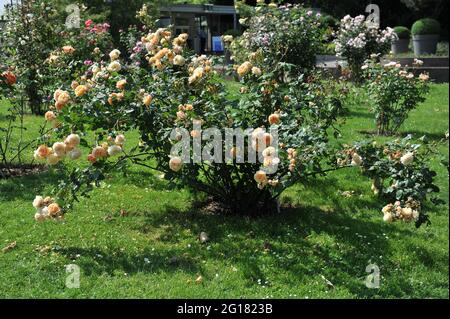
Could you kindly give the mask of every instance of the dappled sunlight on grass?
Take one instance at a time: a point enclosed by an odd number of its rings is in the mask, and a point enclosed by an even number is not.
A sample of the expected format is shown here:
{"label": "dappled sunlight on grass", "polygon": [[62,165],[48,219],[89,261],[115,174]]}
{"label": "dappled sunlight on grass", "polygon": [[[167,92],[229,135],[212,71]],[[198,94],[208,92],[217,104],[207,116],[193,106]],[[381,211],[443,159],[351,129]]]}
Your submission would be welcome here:
{"label": "dappled sunlight on grass", "polygon": [[[35,223],[31,201],[36,194],[47,194],[59,178],[52,169],[37,175],[0,180],[0,248],[15,240],[18,245],[9,252],[0,254],[0,297],[7,297],[82,298],[113,297],[244,298],[276,297],[281,298],[341,298],[448,297],[448,206],[429,206],[432,226],[416,229],[413,224],[384,224],[380,210],[385,203],[370,193],[370,181],[361,176],[355,168],[333,172],[328,175],[288,189],[282,197],[283,208],[280,214],[251,218],[212,214],[203,210],[188,191],[170,185],[154,172],[135,167],[124,176],[116,173],[92,193],[90,199],[83,199],[66,218],[64,222]],[[426,103],[412,113],[399,135],[413,133],[418,138],[425,134],[437,141],[448,129],[448,85],[435,85]],[[348,118],[341,128],[343,142],[366,139],[362,131],[372,131],[374,124],[368,101],[358,96],[349,107]],[[72,263],[81,267],[81,289],[65,289],[65,265]],[[381,272],[381,289],[369,289],[364,285],[366,265],[377,264]],[[437,181],[442,190],[440,197],[448,202],[448,170],[433,159],[432,167],[438,172]],[[203,245],[198,239],[200,232],[207,232],[210,240]],[[30,126],[36,128],[42,119],[29,117]],[[448,158],[448,143],[440,151]],[[203,279],[202,284],[194,281],[200,274]],[[376,140],[387,140],[393,137],[377,137]],[[227,84],[238,91],[238,85]],[[328,286],[323,278],[332,283],[333,287]]]}

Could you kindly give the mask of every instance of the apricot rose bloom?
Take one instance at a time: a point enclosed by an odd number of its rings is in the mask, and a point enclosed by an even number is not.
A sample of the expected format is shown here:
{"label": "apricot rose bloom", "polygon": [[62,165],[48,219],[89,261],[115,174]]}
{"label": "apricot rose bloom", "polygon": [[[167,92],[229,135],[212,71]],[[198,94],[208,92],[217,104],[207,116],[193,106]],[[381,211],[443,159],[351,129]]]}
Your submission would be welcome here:
{"label": "apricot rose bloom", "polygon": [[79,145],[80,143],[80,136],[77,134],[69,134],[65,140],[65,144],[71,146],[71,147],[75,147]]}
{"label": "apricot rose bloom", "polygon": [[46,158],[47,160],[47,164],[52,165],[53,165],[57,164],[60,160],[61,158],[55,154],[53,153],[49,154]]}
{"label": "apricot rose bloom", "polygon": [[356,153],[355,152],[352,156],[352,160],[351,162],[352,166],[361,166],[363,162],[363,161],[360,155]]}
{"label": "apricot rose bloom", "polygon": [[52,149],[45,145],[40,145],[36,151],[35,152],[35,158],[42,159],[46,158],[46,157],[52,153]]}
{"label": "apricot rose bloom", "polygon": [[17,79],[15,75],[11,72],[10,71],[6,71],[1,74],[1,78],[2,76],[5,80],[5,83],[10,86],[14,85],[16,83]]}
{"label": "apricot rose bloom", "polygon": [[152,95],[148,94],[146,94],[143,99],[143,104],[148,107],[148,105],[149,107],[151,103],[153,98]]}
{"label": "apricot rose bloom", "polygon": [[185,59],[184,57],[180,55],[177,55],[174,57],[173,64],[179,66],[183,66],[185,63]]}
{"label": "apricot rose bloom", "polygon": [[121,80],[119,80],[116,84],[116,88],[120,90],[123,90],[124,89],[126,84],[127,84],[127,80],[123,79]]}
{"label": "apricot rose bloom", "polygon": [[248,61],[247,61],[238,67],[237,72],[240,77],[244,77],[246,75],[250,72],[252,68],[252,64]]}
{"label": "apricot rose bloom", "polygon": [[258,76],[260,76],[262,73],[261,69],[257,67],[253,67],[252,70],[252,74]]}
{"label": "apricot rose bloom", "polygon": [[54,112],[52,111],[47,111],[44,116],[46,121],[52,121],[56,119],[56,116]]}
{"label": "apricot rose bloom", "polygon": [[54,143],[52,148],[55,155],[59,157],[63,157],[65,155],[66,151],[66,147],[65,143],[59,142],[55,142],[57,143]]}
{"label": "apricot rose bloom", "polygon": [[170,169],[174,171],[174,172],[178,172],[182,167],[183,166],[182,159],[179,157],[175,157],[177,156],[170,158],[169,165]]}
{"label": "apricot rose bloom", "polygon": [[67,46],[63,46],[62,49],[62,51],[66,54],[72,54],[76,51],[75,50],[72,46],[68,45]]}
{"label": "apricot rose bloom", "polygon": [[93,149],[91,154],[97,159],[105,157],[107,157],[107,150],[104,150],[106,149],[100,146],[98,146]]}
{"label": "apricot rose bloom", "polygon": [[263,183],[267,182],[267,176],[265,172],[261,170],[259,171],[257,171],[254,176],[255,181],[259,184],[263,184]]}
{"label": "apricot rose bloom", "polygon": [[61,211],[61,209],[57,203],[53,203],[48,206],[48,213],[49,215],[54,217],[54,216],[58,215]]}
{"label": "apricot rose bloom", "polygon": [[121,153],[122,152],[122,148],[118,145],[112,145],[108,147],[107,152],[109,156],[115,156]]}
{"label": "apricot rose bloom", "polygon": [[274,113],[269,116],[268,120],[271,125],[278,124],[280,123],[280,118],[279,114]]}
{"label": "apricot rose bloom", "polygon": [[88,89],[87,88],[85,85],[78,85],[75,89],[75,95],[78,97],[80,97],[86,94]]}

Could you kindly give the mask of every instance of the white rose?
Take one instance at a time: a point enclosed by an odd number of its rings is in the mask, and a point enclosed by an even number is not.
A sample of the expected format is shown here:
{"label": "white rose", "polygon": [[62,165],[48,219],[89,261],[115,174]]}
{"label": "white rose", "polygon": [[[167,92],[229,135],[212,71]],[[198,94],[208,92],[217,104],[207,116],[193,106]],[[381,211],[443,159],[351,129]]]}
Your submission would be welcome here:
{"label": "white rose", "polygon": [[39,222],[41,222],[45,220],[46,218],[46,216],[40,213],[36,213],[34,216],[35,220]]}
{"label": "white rose", "polygon": [[400,160],[402,164],[406,166],[407,165],[411,164],[413,162],[414,158],[414,154],[411,152],[410,152],[406,153],[406,154],[402,156]]}
{"label": "white rose", "polygon": [[113,50],[109,53],[109,54],[111,61],[117,60],[119,57],[121,53],[119,50],[115,49]]}
{"label": "white rose", "polygon": [[257,67],[253,67],[252,70],[252,74],[258,76],[260,76],[262,73],[261,69]]}
{"label": "white rose", "polygon": [[50,154],[47,158],[47,162],[49,165],[53,165],[57,164],[60,160],[60,157],[59,157],[54,154]]}
{"label": "white rose", "polygon": [[80,150],[76,148],[74,149],[68,153],[68,155],[71,160],[76,160],[80,158],[82,154]]}
{"label": "white rose", "polygon": [[384,214],[383,219],[384,221],[389,223],[393,221],[393,218],[394,220],[393,214],[389,213],[385,213],[387,214]]}
{"label": "white rose", "polygon": [[72,134],[68,135],[65,141],[66,144],[72,147],[74,147],[78,146],[80,142],[80,138],[78,134]]}
{"label": "white rose", "polygon": [[363,161],[360,155],[356,153],[355,152],[352,156],[352,158],[351,165],[354,166],[361,166],[363,162]]}
{"label": "white rose", "polygon": [[181,66],[183,66],[185,63],[185,59],[184,57],[180,55],[176,55],[174,59],[174,65]]}
{"label": "white rose", "polygon": [[401,212],[402,216],[406,219],[408,220],[412,218],[413,216],[413,210],[411,208],[407,207],[408,208],[403,208]]}
{"label": "white rose", "polygon": [[115,144],[119,145],[123,145],[123,144],[125,141],[125,136],[121,134],[120,134],[116,136],[115,140]]}
{"label": "white rose", "polygon": [[117,72],[121,70],[121,65],[118,61],[114,61],[110,63],[107,68],[109,72]]}
{"label": "white rose", "polygon": [[55,156],[60,157],[61,157],[65,156],[66,150],[66,145],[64,143],[60,142],[55,142],[57,143],[54,143],[52,148]]}
{"label": "white rose", "polygon": [[37,208],[42,208],[44,205],[44,200],[42,196],[36,196],[34,200],[33,201],[33,207],[39,209]]}
{"label": "white rose", "polygon": [[111,145],[113,146],[109,146],[107,151],[109,155],[109,156],[113,156],[117,155],[122,152],[122,148],[120,146],[116,145]]}

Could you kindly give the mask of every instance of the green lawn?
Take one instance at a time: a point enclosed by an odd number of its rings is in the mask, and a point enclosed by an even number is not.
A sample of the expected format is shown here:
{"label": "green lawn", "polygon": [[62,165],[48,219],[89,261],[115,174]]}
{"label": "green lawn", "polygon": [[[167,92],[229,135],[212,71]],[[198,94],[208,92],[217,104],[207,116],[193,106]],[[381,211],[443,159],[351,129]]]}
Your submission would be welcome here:
{"label": "green lawn", "polygon": [[[119,174],[108,180],[103,187],[94,191],[91,198],[79,203],[63,223],[50,222],[36,223],[33,218],[34,210],[31,203],[36,194],[48,195],[51,184],[57,181],[56,173],[50,171],[37,175],[0,181],[0,249],[16,240],[17,247],[0,255],[0,297],[87,298],[319,298],[449,298],[449,227],[448,205],[439,207],[429,206],[432,226],[415,229],[414,225],[401,223],[384,224],[380,210],[384,203],[370,195],[370,182],[353,169],[335,172],[310,184],[293,187],[284,194],[283,202],[293,204],[279,215],[253,219],[211,215],[197,210],[187,190],[169,188],[157,175],[134,167],[127,179]],[[427,134],[430,138],[440,139],[448,129],[448,85],[434,85],[427,101],[411,114],[400,134],[412,133],[417,137]],[[349,118],[342,125],[342,142],[365,139],[364,131],[373,131],[374,125],[365,96],[359,95],[349,106]],[[65,288],[66,264],[77,264],[81,270],[80,289]],[[369,289],[365,286],[366,268],[371,263],[378,265],[381,272],[381,285],[379,289]],[[438,184],[442,189],[441,197],[448,203],[448,170],[435,159],[432,165],[438,172]],[[26,120],[29,131],[25,134],[32,137],[42,119],[29,116]],[[197,238],[202,230],[209,234],[209,244],[200,244]],[[354,191],[355,195],[348,199],[339,194],[343,191]],[[448,159],[448,144],[440,149]],[[266,241],[273,247],[268,252],[264,248]],[[122,209],[129,213],[126,217],[119,216]],[[0,121],[6,120],[1,115],[5,107],[0,108]],[[335,286],[326,286],[325,278]],[[195,281],[200,275],[203,279],[201,283]]]}

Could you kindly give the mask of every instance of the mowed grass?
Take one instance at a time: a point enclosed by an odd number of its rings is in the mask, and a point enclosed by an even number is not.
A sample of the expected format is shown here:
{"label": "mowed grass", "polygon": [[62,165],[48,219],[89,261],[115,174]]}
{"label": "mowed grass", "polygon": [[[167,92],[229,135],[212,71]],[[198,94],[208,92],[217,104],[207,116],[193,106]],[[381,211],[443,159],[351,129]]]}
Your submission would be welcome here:
{"label": "mowed grass", "polygon": [[[126,178],[119,174],[111,177],[87,199],[77,204],[73,213],[67,215],[64,222],[36,223],[33,218],[34,212],[31,202],[36,194],[49,195],[49,189],[58,179],[57,173],[50,170],[45,173],[0,181],[0,249],[16,240],[17,247],[0,255],[0,297],[7,298],[274,298],[449,298],[449,230],[448,205],[427,207],[433,225],[416,229],[413,224],[384,224],[380,210],[385,204],[370,193],[370,181],[360,175],[356,169],[338,171],[304,185],[295,186],[284,193],[283,202],[290,203],[293,208],[283,210],[281,214],[257,218],[231,217],[202,213],[193,202],[191,194],[183,189],[172,189],[154,173],[134,167]],[[413,112],[402,129],[400,135],[413,134],[417,138],[426,135],[435,140],[441,139],[448,129],[448,85],[434,85],[427,101]],[[368,138],[365,132],[375,129],[367,98],[360,92],[350,101],[348,119],[341,126],[342,134],[341,143]],[[434,158],[431,165],[438,173],[437,182],[441,189],[440,197],[448,203],[448,171]],[[368,264],[377,264],[381,274],[380,289],[370,289],[364,284]],[[81,272],[79,289],[66,288],[67,264],[79,265]],[[26,137],[33,137],[42,119],[30,116],[26,120],[28,128]],[[210,241],[202,245],[197,238],[202,231],[209,233]],[[341,196],[341,191],[354,191],[355,195],[349,198]],[[448,143],[439,150],[448,160]],[[127,212],[121,217],[120,210]],[[203,280],[195,282],[200,275]]]}

